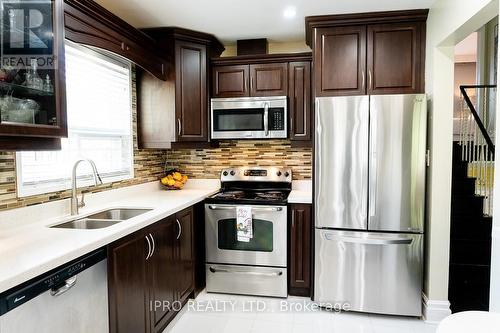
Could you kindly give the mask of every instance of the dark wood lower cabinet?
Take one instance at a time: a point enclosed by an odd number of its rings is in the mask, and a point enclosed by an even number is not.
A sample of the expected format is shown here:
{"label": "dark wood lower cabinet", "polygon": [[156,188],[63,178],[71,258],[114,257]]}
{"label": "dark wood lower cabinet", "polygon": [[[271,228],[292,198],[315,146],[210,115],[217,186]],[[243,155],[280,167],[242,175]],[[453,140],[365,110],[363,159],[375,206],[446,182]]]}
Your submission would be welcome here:
{"label": "dark wood lower cabinet", "polygon": [[158,333],[163,331],[168,324],[175,316],[180,307],[175,302],[185,303],[194,292],[194,275],[193,220],[193,208],[188,208],[108,246],[108,266],[110,318],[110,333]]}
{"label": "dark wood lower cabinet", "polygon": [[153,238],[155,247],[154,252],[147,265],[150,291],[150,299],[147,305],[151,320],[151,332],[161,332],[162,327],[166,325],[173,317],[175,313],[170,305],[176,301],[177,297],[177,289],[175,285],[176,269],[176,242],[177,228],[175,216],[171,216],[153,225],[148,231]]}
{"label": "dark wood lower cabinet", "polygon": [[311,292],[311,250],[312,242],[311,238],[312,226],[312,204],[291,204],[289,210],[290,214],[289,241],[289,261],[288,265],[289,281],[289,295],[300,296],[310,296]]}
{"label": "dark wood lower cabinet", "polygon": [[111,333],[142,333],[149,332],[149,313],[146,305],[149,300],[149,293],[147,288],[146,271],[147,241],[144,232],[140,231],[122,239],[114,243],[108,247],[108,269],[109,303],[109,321]]}
{"label": "dark wood lower cabinet", "polygon": [[176,246],[177,252],[176,257],[177,279],[178,300],[184,303],[194,290],[194,254],[193,231],[193,209],[190,208],[182,211],[176,214],[176,220],[178,228],[178,233],[176,239]]}

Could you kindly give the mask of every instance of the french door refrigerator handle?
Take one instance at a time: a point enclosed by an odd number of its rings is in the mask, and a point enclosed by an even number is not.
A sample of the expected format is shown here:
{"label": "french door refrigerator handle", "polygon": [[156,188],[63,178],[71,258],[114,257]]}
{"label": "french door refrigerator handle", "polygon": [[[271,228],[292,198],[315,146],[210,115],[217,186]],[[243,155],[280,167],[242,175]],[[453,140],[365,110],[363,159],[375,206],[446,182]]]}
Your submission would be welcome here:
{"label": "french door refrigerator handle", "polygon": [[322,179],[321,158],[321,142],[320,138],[322,133],[322,128],[320,119],[320,104],[318,98],[316,98],[315,103],[315,108],[313,111],[315,118],[314,122],[315,124],[316,132],[314,136],[315,143],[314,144],[314,150],[316,153],[314,154],[315,162],[315,174],[314,178],[315,196],[316,199],[320,197],[321,193],[321,189],[318,179]]}
{"label": "french door refrigerator handle", "polygon": [[372,96],[370,96],[370,133],[369,137],[370,143],[369,174],[369,217],[376,217],[377,193],[377,161],[378,157],[377,152],[377,109],[372,102]]}
{"label": "french door refrigerator handle", "polygon": [[[214,210],[235,210],[236,208],[236,206],[230,206],[212,205],[208,205],[209,209]],[[281,211],[284,209],[281,207],[261,207],[263,208],[256,207],[252,207],[252,210],[255,211]]]}
{"label": "french door refrigerator handle", "polygon": [[407,244],[411,244],[414,240],[411,238],[396,238],[392,239],[369,237],[371,238],[360,237],[344,236],[327,233],[325,233],[324,236],[325,239],[331,241],[340,241],[348,243],[366,244],[373,245],[386,245]]}

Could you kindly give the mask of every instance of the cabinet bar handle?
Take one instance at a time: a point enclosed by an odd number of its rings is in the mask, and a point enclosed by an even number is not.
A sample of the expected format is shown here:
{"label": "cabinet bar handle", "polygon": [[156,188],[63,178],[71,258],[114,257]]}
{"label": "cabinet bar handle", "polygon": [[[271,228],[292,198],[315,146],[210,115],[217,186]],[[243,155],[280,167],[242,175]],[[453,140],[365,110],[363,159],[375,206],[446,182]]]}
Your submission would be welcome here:
{"label": "cabinet bar handle", "polygon": [[152,243],[151,257],[154,255],[155,249],[155,243],[153,235],[150,233],[149,235],[151,239]]}
{"label": "cabinet bar handle", "polygon": [[182,229],[180,221],[177,219],[176,220],[179,230],[178,234],[176,239],[178,240],[180,238],[182,231]]}
{"label": "cabinet bar handle", "polygon": [[362,70],[362,90],[366,89],[365,88],[365,79],[366,81],[365,76],[365,72],[366,71]]}
{"label": "cabinet bar handle", "polygon": [[371,91],[372,87],[372,75],[371,68],[368,72],[369,80],[369,88]]}
{"label": "cabinet bar handle", "polygon": [[150,258],[151,252],[151,243],[147,234],[145,237],[148,244],[148,253],[146,257],[146,261],[147,260]]}
{"label": "cabinet bar handle", "polygon": [[181,136],[181,122],[180,118],[177,119],[178,123],[178,136]]}

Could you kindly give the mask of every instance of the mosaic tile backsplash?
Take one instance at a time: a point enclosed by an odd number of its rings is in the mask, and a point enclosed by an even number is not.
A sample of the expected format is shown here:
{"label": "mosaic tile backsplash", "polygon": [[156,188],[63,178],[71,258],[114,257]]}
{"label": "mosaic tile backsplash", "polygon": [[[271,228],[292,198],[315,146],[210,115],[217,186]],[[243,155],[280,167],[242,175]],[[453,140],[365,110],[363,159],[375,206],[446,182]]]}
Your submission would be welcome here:
{"label": "mosaic tile backsplash", "polygon": [[[166,151],[158,150],[139,150],[137,144],[137,123],[135,77],[135,71],[133,71],[132,76],[133,81],[132,86],[132,107],[133,129],[134,151],[134,179],[104,184],[97,187],[92,187],[82,190],[92,193],[153,181],[158,179],[163,173],[164,168]],[[70,190],[56,192],[20,198],[17,197],[16,186],[15,152],[0,152],[0,210],[4,210],[37,204],[68,198],[72,195]]]}
{"label": "mosaic tile backsplash", "polygon": [[[122,181],[84,189],[91,193],[153,181],[161,178],[167,160],[167,167],[176,167],[192,178],[196,179],[219,178],[221,169],[229,167],[248,166],[272,166],[291,167],[294,180],[312,179],[312,148],[292,148],[289,140],[265,140],[255,141],[239,140],[221,142],[220,148],[206,149],[140,150],[137,146],[135,79],[133,85],[133,110],[134,162],[135,178],[130,180]],[[16,185],[15,152],[0,152],[0,210],[4,210],[68,198],[72,195],[69,190],[21,198],[17,198]]]}
{"label": "mosaic tile backsplash", "polygon": [[221,169],[230,167],[249,166],[273,166],[288,167],[292,169],[293,180],[311,179],[312,175],[312,152],[311,148],[292,148],[289,140],[236,140],[221,142],[220,147],[212,149],[200,149],[192,150],[188,149],[170,150],[167,153],[167,157],[169,166],[178,168],[192,178],[219,178]]}

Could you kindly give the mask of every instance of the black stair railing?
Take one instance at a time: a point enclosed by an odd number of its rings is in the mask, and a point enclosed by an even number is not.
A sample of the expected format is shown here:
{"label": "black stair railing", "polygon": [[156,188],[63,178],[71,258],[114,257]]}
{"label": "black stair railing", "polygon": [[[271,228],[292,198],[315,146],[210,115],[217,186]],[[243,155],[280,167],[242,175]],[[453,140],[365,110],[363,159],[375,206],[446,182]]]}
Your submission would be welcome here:
{"label": "black stair railing", "polygon": [[494,181],[495,129],[496,85],[462,85],[460,88],[461,96],[460,129],[460,136],[459,143],[461,147],[461,158],[468,163],[468,176],[476,179],[476,195],[484,196],[484,214],[491,216],[492,212],[493,187]]}

